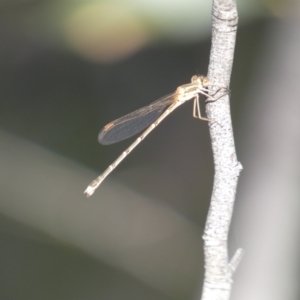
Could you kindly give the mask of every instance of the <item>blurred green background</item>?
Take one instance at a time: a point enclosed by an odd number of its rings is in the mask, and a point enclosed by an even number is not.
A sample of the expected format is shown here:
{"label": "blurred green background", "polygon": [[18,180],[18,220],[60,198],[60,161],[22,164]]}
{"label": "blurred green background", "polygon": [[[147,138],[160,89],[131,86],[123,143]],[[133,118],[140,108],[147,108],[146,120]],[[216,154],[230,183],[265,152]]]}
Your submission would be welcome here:
{"label": "blurred green background", "polygon": [[[201,291],[204,269],[201,237],[209,204],[213,180],[213,165],[207,123],[192,118],[192,103],[188,102],[170,116],[112,173],[91,198],[86,199],[83,193],[87,185],[107,167],[132,141],[128,140],[109,146],[103,146],[97,143],[98,132],[107,123],[154,101],[164,95],[175,91],[176,87],[189,82],[194,74],[206,74],[209,60],[211,27],[211,2],[202,0],[172,1],[121,0],[111,1],[79,1],[5,0],[0,2],[0,133],[1,137],[0,256],[0,300],[21,299],[86,299],[198,299]],[[295,129],[293,139],[290,129],[282,130],[282,136],[298,142],[289,146],[293,153],[283,153],[279,147],[272,145],[270,149],[278,149],[278,157],[297,158],[299,143],[297,108],[284,107],[276,109],[276,104],[282,103],[283,97],[275,101],[275,96],[266,94],[260,95],[260,91],[273,91],[277,96],[279,87],[295,84],[284,95],[292,91],[296,92],[284,103],[298,99],[298,72],[290,79],[287,74],[298,68],[297,51],[287,55],[284,47],[276,52],[277,45],[289,45],[289,28],[300,30],[297,1],[244,1],[237,1],[240,16],[231,88],[231,107],[238,155],[248,175],[242,174],[238,195],[238,202],[231,237],[230,256],[237,247],[244,246],[256,262],[263,268],[261,261],[271,263],[267,252],[262,256],[261,243],[251,246],[250,233],[240,224],[247,220],[249,228],[253,217],[247,213],[254,197],[259,201],[260,197],[251,195],[255,189],[267,191],[267,185],[274,192],[274,180],[269,185],[264,181],[268,175],[259,180],[263,187],[248,183],[262,173],[259,169],[271,154],[269,148],[262,145],[260,138],[288,145],[280,136],[280,132],[269,124],[264,132],[264,119],[286,124],[293,120],[291,127]],[[233,299],[277,299],[248,284],[255,282],[246,267],[236,275],[240,278],[234,286]],[[268,172],[284,176],[278,179],[281,184],[287,178],[293,178],[294,190],[285,183],[283,187],[292,192],[293,213],[297,212],[299,167],[295,160],[282,164],[292,166],[294,170],[287,174],[277,164],[276,154],[268,166]],[[288,299],[297,299],[299,290],[290,283],[280,289],[292,291]],[[257,114],[264,109],[260,105],[268,106],[265,110],[284,120]],[[279,234],[272,219],[266,233]],[[281,234],[290,233],[290,239],[298,246],[298,240],[289,228]],[[294,282],[299,281],[298,263],[292,273]],[[265,292],[274,284],[275,280],[260,285]],[[277,217],[275,223],[282,228],[286,221]],[[291,58],[291,66],[275,64]],[[268,85],[268,74],[279,76]],[[261,218],[265,224],[265,215],[275,215],[267,209]],[[275,207],[274,196],[262,195],[263,199],[271,199]],[[268,104],[261,99],[271,98],[274,104]],[[276,267],[276,271],[283,276],[284,271]],[[299,224],[293,221],[295,233]],[[291,40],[298,42],[297,34]],[[288,213],[287,220],[294,220]],[[277,291],[278,299],[283,295]]]}

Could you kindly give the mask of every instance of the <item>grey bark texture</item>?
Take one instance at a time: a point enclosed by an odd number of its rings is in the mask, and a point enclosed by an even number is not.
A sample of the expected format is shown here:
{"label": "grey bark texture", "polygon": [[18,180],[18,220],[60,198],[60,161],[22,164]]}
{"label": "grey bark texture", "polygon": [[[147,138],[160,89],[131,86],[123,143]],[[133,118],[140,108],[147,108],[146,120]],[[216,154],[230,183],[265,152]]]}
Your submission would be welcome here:
{"label": "grey bark texture", "polygon": [[212,11],[212,43],[208,73],[208,77],[211,85],[210,88],[212,95],[215,100],[208,103],[206,107],[208,118],[216,122],[210,122],[210,131],[215,169],[214,182],[212,196],[204,233],[205,274],[202,293],[202,300],[223,299],[229,299],[232,285],[232,276],[238,265],[242,257],[243,253],[243,249],[238,249],[229,264],[228,258],[228,248],[227,241],[234,203],[237,185],[238,177],[242,167],[237,159],[233,134],[230,111],[229,93],[228,92],[233,61],[238,19],[236,4],[235,0],[214,0]]}

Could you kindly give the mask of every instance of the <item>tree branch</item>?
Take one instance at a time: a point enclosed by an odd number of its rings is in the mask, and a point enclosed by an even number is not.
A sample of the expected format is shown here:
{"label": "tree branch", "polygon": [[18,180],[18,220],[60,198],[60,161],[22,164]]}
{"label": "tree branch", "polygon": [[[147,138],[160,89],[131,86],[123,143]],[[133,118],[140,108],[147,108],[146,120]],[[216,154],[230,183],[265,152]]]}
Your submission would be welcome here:
{"label": "tree branch", "polygon": [[202,300],[213,299],[229,299],[231,290],[232,280],[232,274],[236,269],[242,257],[243,253],[243,249],[238,249],[230,263],[228,261],[228,248],[227,241],[229,229],[234,203],[237,185],[238,177],[242,167],[237,159],[234,142],[230,111],[229,93],[223,93],[229,88],[234,52],[238,18],[236,4],[235,0],[214,0],[212,12],[212,43],[208,75],[211,84],[210,89],[212,96],[218,100],[207,103],[206,107],[208,118],[216,121],[210,123],[210,131],[215,169],[214,183],[210,206],[204,232],[205,275],[202,294]]}

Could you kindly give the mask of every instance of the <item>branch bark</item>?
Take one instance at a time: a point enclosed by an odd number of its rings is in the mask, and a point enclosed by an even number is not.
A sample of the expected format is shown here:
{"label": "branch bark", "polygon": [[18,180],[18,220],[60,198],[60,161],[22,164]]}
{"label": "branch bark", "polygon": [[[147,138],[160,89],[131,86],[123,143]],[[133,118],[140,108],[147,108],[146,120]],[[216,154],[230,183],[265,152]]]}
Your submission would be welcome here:
{"label": "branch bark", "polygon": [[237,250],[230,263],[228,261],[228,247],[227,242],[229,229],[234,203],[237,185],[238,177],[242,167],[237,159],[233,134],[230,111],[229,93],[224,94],[224,90],[229,88],[234,52],[238,19],[236,4],[235,0],[214,0],[212,11],[212,43],[208,75],[211,84],[210,89],[212,95],[217,101],[207,103],[206,107],[208,118],[217,121],[210,123],[210,131],[215,169],[214,183],[210,206],[203,237],[204,241],[205,273],[201,300],[224,299],[229,299],[232,285],[232,276],[238,265],[243,255],[243,249]]}

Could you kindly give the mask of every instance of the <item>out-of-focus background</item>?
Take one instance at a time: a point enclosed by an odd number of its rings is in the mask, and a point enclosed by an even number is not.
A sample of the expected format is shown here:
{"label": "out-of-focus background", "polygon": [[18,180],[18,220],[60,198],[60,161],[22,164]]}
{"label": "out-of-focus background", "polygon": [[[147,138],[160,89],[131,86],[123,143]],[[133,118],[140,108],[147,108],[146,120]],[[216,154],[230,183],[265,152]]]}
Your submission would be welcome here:
{"label": "out-of-focus background", "polygon": [[[166,119],[103,183],[93,196],[87,199],[83,194],[86,186],[108,166],[134,139],[109,146],[103,146],[97,143],[98,132],[107,123],[152,102],[164,95],[175,91],[176,87],[189,82],[193,74],[207,74],[211,29],[211,2],[202,0],[171,1],[121,0],[110,1],[24,0],[1,0],[0,5],[0,140],[0,299],[47,300],[141,299],[145,300],[198,299],[201,291],[204,269],[203,265],[202,236],[213,183],[213,165],[207,123],[192,118],[192,103],[188,102]],[[245,248],[246,255],[235,277],[232,299],[299,299],[299,222],[300,84],[300,7],[298,1],[261,1],[239,0],[239,25],[231,86],[231,109],[238,157],[244,167],[240,179],[230,237],[230,256],[239,247]]]}

